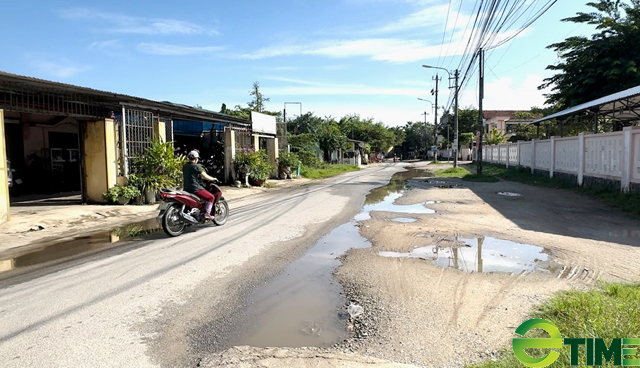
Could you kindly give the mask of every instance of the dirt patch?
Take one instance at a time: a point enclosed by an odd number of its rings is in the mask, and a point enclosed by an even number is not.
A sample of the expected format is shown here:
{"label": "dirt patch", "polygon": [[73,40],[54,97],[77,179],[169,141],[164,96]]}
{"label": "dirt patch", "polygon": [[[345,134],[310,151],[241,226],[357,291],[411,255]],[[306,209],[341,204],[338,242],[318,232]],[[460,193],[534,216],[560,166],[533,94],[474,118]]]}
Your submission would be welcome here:
{"label": "dirt patch", "polygon": [[[467,183],[452,190],[444,190],[421,180],[410,180],[411,189],[395,201],[396,206],[435,201],[427,206],[437,212],[429,215],[414,214],[415,223],[400,223],[391,221],[399,215],[391,212],[371,212],[371,219],[362,222],[361,234],[371,241],[373,248],[352,250],[342,257],[343,265],[334,274],[344,287],[347,298],[364,306],[365,313],[357,326],[360,332],[340,346],[355,352],[393,361],[431,367],[453,367],[494,355],[499,349],[508,345],[516,327],[526,320],[533,307],[557,291],[570,288],[587,289],[599,280],[616,281],[640,281],[640,239],[630,236],[620,236],[639,226],[637,220],[588,198],[566,191],[533,187],[513,182],[483,183]],[[381,257],[379,251],[408,252],[442,241],[484,236],[535,245],[545,249],[549,258],[559,266],[523,274],[466,272],[462,270],[438,267],[429,259]],[[499,195],[498,191],[523,194],[515,197]],[[457,179],[446,179],[454,185],[460,183]]]}

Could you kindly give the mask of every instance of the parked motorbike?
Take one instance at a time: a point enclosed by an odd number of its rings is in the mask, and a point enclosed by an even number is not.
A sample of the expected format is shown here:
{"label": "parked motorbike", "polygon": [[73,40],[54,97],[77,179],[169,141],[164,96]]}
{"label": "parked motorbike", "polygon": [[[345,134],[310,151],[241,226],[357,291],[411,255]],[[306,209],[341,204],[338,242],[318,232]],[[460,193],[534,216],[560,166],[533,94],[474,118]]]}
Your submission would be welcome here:
{"label": "parked motorbike", "polygon": [[11,168],[11,162],[7,159],[8,179],[8,185],[11,196],[19,196],[22,192],[23,182],[18,174],[15,169]]}
{"label": "parked motorbike", "polygon": [[[161,220],[162,226],[166,234],[172,237],[181,235],[187,226],[202,224],[208,222],[204,213],[204,207],[205,201],[193,194],[184,191],[172,189],[162,189],[161,194],[163,201],[160,206],[160,212],[158,216]],[[229,214],[229,207],[224,197],[221,197],[216,206],[212,210],[213,214],[212,222],[219,226],[224,225],[227,221]],[[209,185],[221,189],[211,182]]]}

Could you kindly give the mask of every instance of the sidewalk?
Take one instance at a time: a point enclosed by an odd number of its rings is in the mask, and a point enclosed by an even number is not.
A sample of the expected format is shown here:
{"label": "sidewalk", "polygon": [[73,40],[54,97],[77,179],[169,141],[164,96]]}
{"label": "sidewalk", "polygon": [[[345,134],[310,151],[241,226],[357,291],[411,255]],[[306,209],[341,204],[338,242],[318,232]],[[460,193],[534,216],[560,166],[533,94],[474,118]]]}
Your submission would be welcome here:
{"label": "sidewalk", "polygon": [[[80,204],[80,196],[68,196],[56,200],[59,204],[50,204],[52,200],[43,200],[23,201],[18,205],[11,208],[11,220],[0,225],[0,253],[13,249],[27,246],[31,244],[77,237],[101,230],[105,231],[134,222],[140,222],[154,218],[158,213],[159,204],[151,205],[90,205]],[[299,178],[292,180],[270,180],[269,183],[276,184],[277,188],[264,188],[260,187],[244,188],[238,188],[226,186],[221,187],[225,199],[231,200],[288,187],[294,187],[304,185],[314,180]],[[68,204],[74,202],[78,204]]]}

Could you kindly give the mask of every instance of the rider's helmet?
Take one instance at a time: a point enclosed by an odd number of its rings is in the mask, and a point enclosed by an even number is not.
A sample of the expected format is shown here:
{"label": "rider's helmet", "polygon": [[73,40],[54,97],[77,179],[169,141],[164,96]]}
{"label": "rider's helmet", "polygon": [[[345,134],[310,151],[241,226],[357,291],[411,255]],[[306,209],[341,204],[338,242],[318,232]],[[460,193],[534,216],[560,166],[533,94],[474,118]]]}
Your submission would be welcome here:
{"label": "rider's helmet", "polygon": [[189,152],[187,156],[188,156],[188,158],[192,160],[198,158],[199,158],[199,154],[197,150],[193,150]]}

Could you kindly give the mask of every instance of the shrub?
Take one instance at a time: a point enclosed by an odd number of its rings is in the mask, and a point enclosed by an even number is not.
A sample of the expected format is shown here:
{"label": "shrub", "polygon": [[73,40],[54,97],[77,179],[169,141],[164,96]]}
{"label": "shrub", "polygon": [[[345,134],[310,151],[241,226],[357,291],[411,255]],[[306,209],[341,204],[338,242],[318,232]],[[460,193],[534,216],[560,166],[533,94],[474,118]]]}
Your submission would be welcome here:
{"label": "shrub", "polygon": [[112,187],[105,193],[103,193],[103,198],[107,201],[111,203],[117,202],[119,198],[133,199],[141,195],[141,193],[137,187],[132,185],[128,185],[126,186],[116,186]]}
{"label": "shrub", "polygon": [[280,152],[278,159],[278,166],[281,168],[293,168],[297,167],[300,163],[300,160],[296,154],[286,151],[282,151],[284,152]]}

